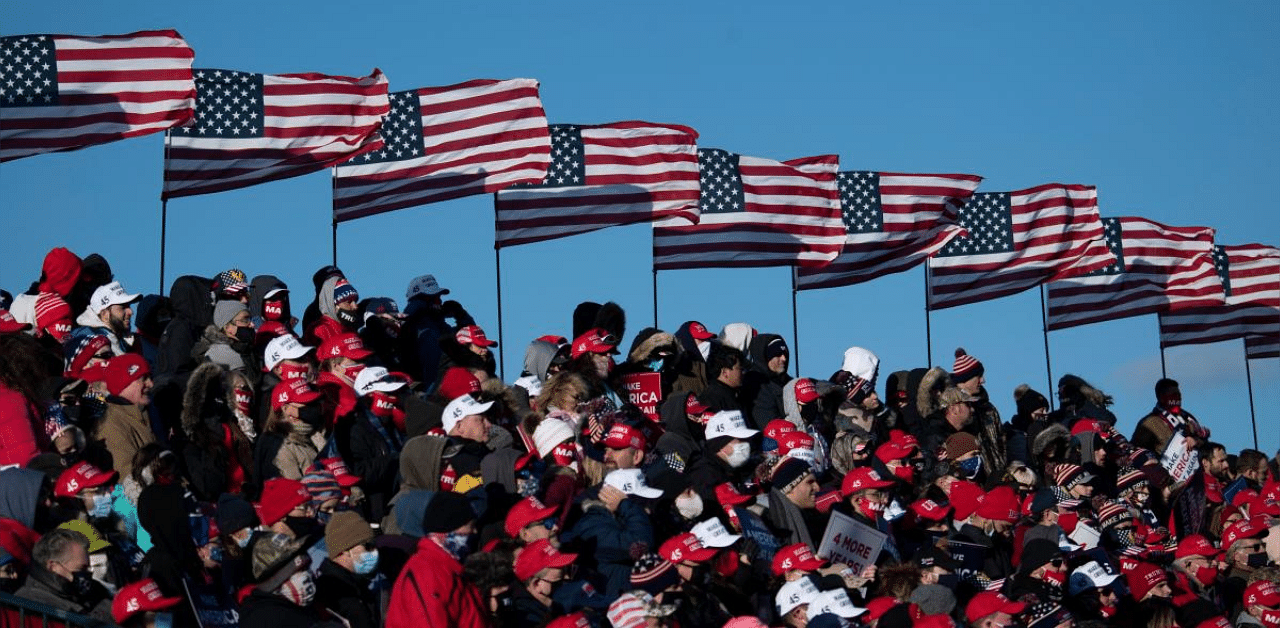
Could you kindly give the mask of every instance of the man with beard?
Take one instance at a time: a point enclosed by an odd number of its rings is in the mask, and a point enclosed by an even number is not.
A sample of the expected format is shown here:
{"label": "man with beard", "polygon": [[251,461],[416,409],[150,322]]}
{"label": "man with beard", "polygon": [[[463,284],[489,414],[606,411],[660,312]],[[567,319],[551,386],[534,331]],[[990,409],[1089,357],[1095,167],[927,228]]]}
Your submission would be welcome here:
{"label": "man with beard", "polygon": [[98,288],[94,291],[86,308],[77,318],[76,323],[81,326],[93,329],[95,333],[103,334],[109,339],[113,354],[122,355],[131,350],[133,336],[131,330],[133,311],[131,305],[140,301],[142,295],[126,293],[119,282],[112,282]]}
{"label": "man with beard", "polygon": [[630,469],[639,468],[645,457],[646,440],[642,432],[634,427],[618,422],[612,426],[603,441],[605,449],[604,458],[604,465],[606,473],[619,469]]}
{"label": "man with beard", "polygon": [[1189,449],[1197,447],[1200,442],[1208,438],[1209,434],[1193,415],[1183,409],[1181,405],[1182,399],[1178,381],[1166,378],[1158,381],[1155,388],[1158,403],[1149,414],[1140,421],[1130,441],[1135,446],[1149,450],[1159,455],[1163,455],[1176,434],[1181,433],[1186,439],[1186,445]]}

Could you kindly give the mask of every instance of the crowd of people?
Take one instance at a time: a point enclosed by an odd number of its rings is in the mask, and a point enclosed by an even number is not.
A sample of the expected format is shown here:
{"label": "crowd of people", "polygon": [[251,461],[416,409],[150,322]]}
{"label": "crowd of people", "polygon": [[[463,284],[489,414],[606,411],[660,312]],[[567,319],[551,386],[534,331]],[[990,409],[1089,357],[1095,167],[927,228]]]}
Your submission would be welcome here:
{"label": "crowd of people", "polygon": [[212,277],[180,276],[166,296],[129,293],[101,256],[50,250],[37,281],[22,294],[0,298],[0,591],[121,627],[284,628],[319,626],[711,628],[875,626],[1280,628],[1280,458],[1254,449],[1228,452],[1183,405],[1177,381],[1155,382],[1155,406],[1128,438],[1117,430],[1111,397],[1077,375],[1060,378],[1056,406],[1029,386],[992,398],[984,386],[986,364],[958,348],[952,365],[882,373],[874,351],[850,346],[838,371],[825,378],[791,376],[786,339],[737,322],[716,333],[694,320],[674,330],[641,329],[625,349],[626,315],[615,303],[582,303],[566,313],[566,328],[530,340],[518,380],[497,377],[492,341],[432,274],[409,282],[402,311],[394,297],[366,297],[333,265],[316,271],[306,307],[279,278],[229,269]]}

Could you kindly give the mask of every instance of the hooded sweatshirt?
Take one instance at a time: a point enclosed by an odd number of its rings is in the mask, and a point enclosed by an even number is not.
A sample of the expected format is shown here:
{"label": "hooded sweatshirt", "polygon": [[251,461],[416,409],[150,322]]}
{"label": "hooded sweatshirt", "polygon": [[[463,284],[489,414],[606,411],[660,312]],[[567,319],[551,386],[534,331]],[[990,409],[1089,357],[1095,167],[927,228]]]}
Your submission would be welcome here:
{"label": "hooded sweatshirt", "polygon": [[160,339],[155,376],[157,389],[170,382],[184,388],[187,378],[198,363],[192,355],[192,349],[204,331],[213,321],[213,305],[210,299],[210,280],[195,276],[183,276],[175,280],[170,291],[170,300],[173,311],[173,318],[166,327]]}
{"label": "hooded sweatshirt", "polygon": [[46,476],[38,471],[21,468],[10,468],[0,472],[0,517],[13,519],[34,530],[41,489]]}
{"label": "hooded sweatshirt", "polygon": [[523,368],[524,375],[515,381],[514,385],[524,388],[531,399],[541,393],[543,384],[547,378],[547,371],[559,348],[556,344],[542,340],[534,340],[526,349]]}
{"label": "hooded sweatshirt", "polygon": [[719,341],[724,345],[733,347],[746,354],[748,350],[750,343],[756,332],[748,323],[731,323],[724,326],[719,335]]}
{"label": "hooded sweatshirt", "polygon": [[317,346],[326,339],[332,336],[355,331],[347,328],[341,323],[334,297],[335,289],[340,281],[346,281],[341,277],[334,276],[325,280],[321,286],[317,298],[318,309],[320,316],[313,325],[306,330],[307,337],[306,344]]}
{"label": "hooded sweatshirt", "polygon": [[684,350],[676,366],[677,376],[672,388],[672,392],[691,392],[699,395],[707,385],[706,362],[696,340],[692,336],[690,332],[690,326],[694,321],[687,321],[678,328],[674,335]]}
{"label": "hooded sweatshirt", "polygon": [[48,334],[59,340],[71,331],[73,313],[65,299],[75,287],[81,271],[81,259],[64,247],[59,247],[51,250],[44,259],[41,280],[34,286],[34,290],[16,298],[10,312],[18,322],[33,324],[37,335]]}
{"label": "hooded sweatshirt", "polygon": [[779,374],[772,372],[768,367],[765,352],[770,344],[783,339],[778,334],[759,334],[749,342],[749,370],[744,379],[743,406],[751,411],[750,419],[757,425],[764,425],[770,420],[783,417],[786,413],[783,407],[783,388],[793,378],[786,372]]}

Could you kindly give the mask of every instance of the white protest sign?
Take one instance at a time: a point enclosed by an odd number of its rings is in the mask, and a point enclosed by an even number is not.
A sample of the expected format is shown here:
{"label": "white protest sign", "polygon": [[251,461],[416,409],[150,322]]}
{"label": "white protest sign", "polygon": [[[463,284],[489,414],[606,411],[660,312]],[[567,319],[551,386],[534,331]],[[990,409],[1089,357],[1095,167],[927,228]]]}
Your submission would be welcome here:
{"label": "white protest sign", "polygon": [[816,556],[835,563],[849,564],[855,574],[860,574],[866,566],[874,565],[888,536],[839,512],[832,512]]}
{"label": "white protest sign", "polygon": [[1175,433],[1166,446],[1161,462],[1163,466],[1175,482],[1186,482],[1199,468],[1199,461],[1195,451],[1188,446],[1187,439],[1180,433]]}

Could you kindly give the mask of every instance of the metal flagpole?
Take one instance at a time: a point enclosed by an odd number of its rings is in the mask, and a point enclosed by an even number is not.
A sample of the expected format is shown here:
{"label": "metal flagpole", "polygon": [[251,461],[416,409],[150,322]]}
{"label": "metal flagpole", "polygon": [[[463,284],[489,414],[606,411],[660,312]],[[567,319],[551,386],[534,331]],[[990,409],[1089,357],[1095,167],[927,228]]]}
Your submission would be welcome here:
{"label": "metal flagpole", "polygon": [[[165,295],[165,266],[167,239],[167,199],[163,187],[163,171],[162,173],[162,209],[160,243],[159,284],[160,282],[158,294]],[[165,140],[164,159],[166,166],[169,159],[171,135],[169,131],[165,131]]]}
{"label": "metal flagpole", "polygon": [[793,329],[793,342],[792,355],[796,374],[800,374],[799,349],[798,323],[797,308],[797,293],[798,295],[797,271],[795,267],[791,267],[792,290],[791,301],[792,307]]}
{"label": "metal flagpole", "polygon": [[[1165,348],[1162,342],[1160,344],[1160,350],[1161,368],[1162,378],[1167,378],[1167,368],[1166,363]],[[1159,321],[1160,317],[1158,313],[1157,317],[1158,327],[1158,336],[1159,334]]]}
{"label": "metal flagpole", "polygon": [[927,368],[932,368],[931,328],[931,315],[929,305],[929,297],[931,290],[930,270],[927,261],[924,265],[925,287],[925,306],[926,322]]}
{"label": "metal flagpole", "polygon": [[498,345],[499,360],[498,361],[500,378],[505,382],[505,377],[504,352],[506,345],[503,334],[503,319],[501,269],[501,263],[500,246],[495,243],[495,258],[497,301]]}
{"label": "metal flagpole", "polygon": [[658,269],[654,268],[653,271],[652,293],[654,320],[654,327],[659,329],[658,320]]}
{"label": "metal flagpole", "polygon": [[1258,437],[1256,417],[1253,392],[1252,387],[1250,362],[1248,356],[1247,339],[1241,339],[1244,346],[1244,359],[1246,370],[1246,378],[1251,416],[1253,439],[1253,448],[1258,450]]}
{"label": "metal flagpole", "polygon": [[[332,265],[337,267],[338,249],[337,238],[338,222],[335,214],[332,224]],[[336,194],[336,179],[338,176],[336,166],[331,169],[331,185],[334,196]]]}
{"label": "metal flagpole", "polygon": [[1054,408],[1053,393],[1055,389],[1052,376],[1047,319],[1046,295],[1044,285],[1040,285],[1040,302],[1042,313],[1042,325],[1046,363],[1046,369],[1048,384],[1048,393],[1046,396],[1049,400],[1051,412]]}

